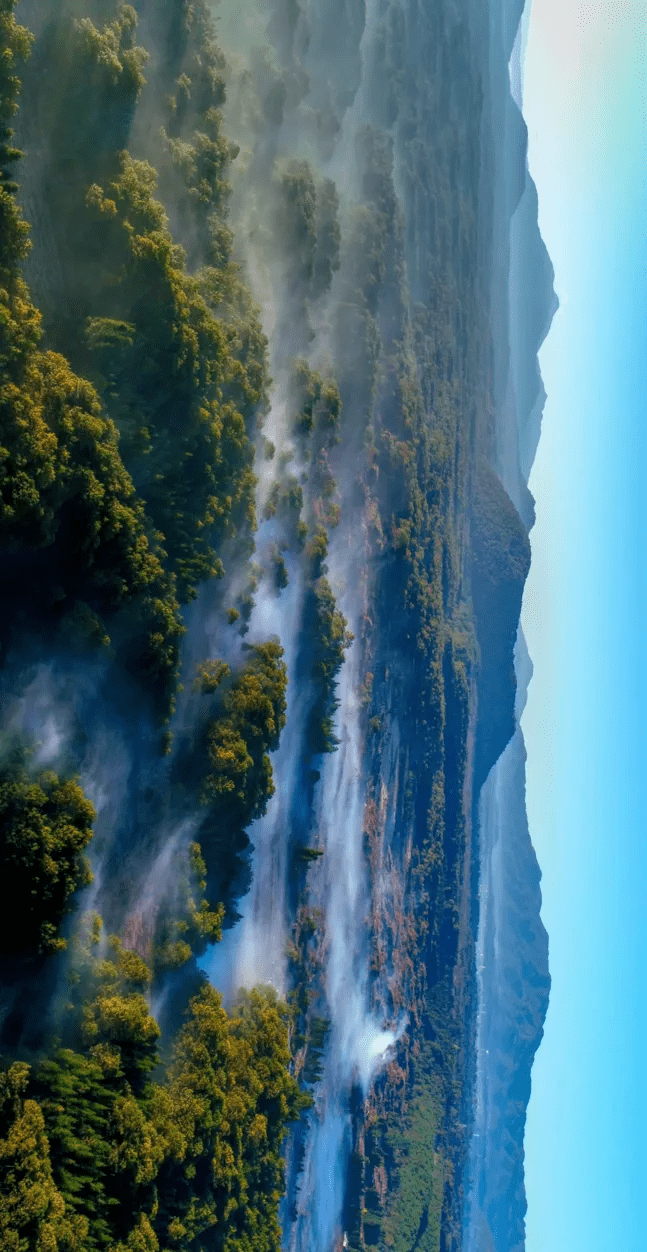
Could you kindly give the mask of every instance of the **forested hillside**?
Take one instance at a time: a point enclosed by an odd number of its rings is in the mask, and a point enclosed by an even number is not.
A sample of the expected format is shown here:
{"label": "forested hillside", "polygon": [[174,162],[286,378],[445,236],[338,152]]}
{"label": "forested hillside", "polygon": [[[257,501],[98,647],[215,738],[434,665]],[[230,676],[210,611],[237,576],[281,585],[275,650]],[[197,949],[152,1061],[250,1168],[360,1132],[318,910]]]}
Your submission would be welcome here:
{"label": "forested hillside", "polygon": [[514,729],[513,647],[528,554],[525,530],[491,466],[494,443],[488,257],[479,216],[492,191],[482,150],[483,62],[472,23],[438,0],[424,14],[397,0],[376,12],[359,3],[210,5],[204,0],[0,0],[0,567],[4,584],[0,621],[0,1246],[11,1252],[271,1252],[331,1252],[338,1247],[454,1252],[460,1248],[473,1055],[476,787]]}
{"label": "forested hillside", "polygon": [[[152,168],[121,150],[127,133],[113,131],[115,113],[129,114],[143,85],[144,52],[135,45],[135,12],[127,6],[105,27],[61,16],[37,49],[40,70],[57,79],[60,109],[49,112],[51,201],[43,209],[57,233],[58,287],[48,283],[40,312],[21,273],[30,237],[16,198],[19,155],[10,129],[31,39],[3,4],[1,109],[2,479],[3,650],[8,698],[18,697],[44,660],[96,685],[95,696],[124,721],[135,716],[148,724],[149,751],[160,755],[177,688],[183,604],[203,579],[221,574],[224,539],[250,549],[254,517],[252,460],[255,423],[265,404],[264,339],[236,275],[226,284],[231,320],[216,316],[170,232]],[[267,751],[276,746],[285,717],[285,670],[278,642],[249,648],[235,667],[207,660],[198,682],[210,698],[180,775],[168,778],[168,802],[181,808],[191,787],[204,813],[201,838],[177,850],[173,905],[157,916],[142,957],[105,931],[94,908],[71,924],[71,909],[88,902],[93,873],[85,854],[97,814],[76,775],[83,748],[69,741],[58,773],[44,759],[37,717],[31,736],[10,717],[3,727],[1,774],[3,1050],[6,1056],[0,1096],[0,1241],[5,1249],[140,1249],[196,1247],[205,1236],[213,1247],[278,1248],[282,1134],[304,1104],[289,1070],[286,1008],[270,991],[242,995],[229,1014],[190,961],[220,934],[223,913],[222,825],[227,821],[230,856],[252,817],[263,810],[273,786]],[[151,1012],[151,989],[179,964],[188,969],[165,1037]]]}

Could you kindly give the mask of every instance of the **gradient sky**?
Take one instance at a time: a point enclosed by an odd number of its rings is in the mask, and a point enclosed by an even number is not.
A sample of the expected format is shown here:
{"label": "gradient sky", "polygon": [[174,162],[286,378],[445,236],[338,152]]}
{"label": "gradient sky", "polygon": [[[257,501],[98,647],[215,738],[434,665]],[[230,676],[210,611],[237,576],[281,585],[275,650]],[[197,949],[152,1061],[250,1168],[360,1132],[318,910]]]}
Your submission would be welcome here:
{"label": "gradient sky", "polygon": [[531,536],[533,559],[521,617],[535,668],[523,724],[528,751],[528,808],[531,832],[543,873],[543,919],[549,932],[552,991],[545,1036],[536,1058],[526,1137],[527,1252],[647,1252],[647,157],[647,0],[531,0],[524,77],[524,111],[529,129],[529,164],[538,187],[541,231],[552,257],[561,307],[539,359],[548,395],[539,450],[529,485],[537,500],[537,522]]}

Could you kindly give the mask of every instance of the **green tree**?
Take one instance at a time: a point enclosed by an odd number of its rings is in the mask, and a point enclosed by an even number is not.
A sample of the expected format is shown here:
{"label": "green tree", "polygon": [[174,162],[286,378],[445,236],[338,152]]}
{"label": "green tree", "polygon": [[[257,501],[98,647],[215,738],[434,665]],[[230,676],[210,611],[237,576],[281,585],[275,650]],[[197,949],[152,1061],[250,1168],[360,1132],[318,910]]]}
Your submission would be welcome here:
{"label": "green tree", "polygon": [[281,205],[277,218],[277,233],[283,244],[286,255],[289,259],[289,274],[297,295],[308,293],[313,278],[317,243],[316,203],[316,188],[311,168],[307,161],[292,161],[281,175],[279,182]]}
{"label": "green tree", "polygon": [[[10,123],[17,110],[17,100],[20,88],[19,72],[28,56],[32,40],[30,33],[16,22],[14,14],[15,0],[2,0],[0,7],[0,47],[2,54],[2,63],[0,67],[0,323],[0,343],[3,343],[10,314],[7,306],[9,294],[16,296],[21,285],[17,279],[17,265],[28,252],[28,231],[15,204],[14,195],[17,188],[13,175],[13,167],[22,154],[13,144],[13,132]],[[21,292],[24,298],[24,287]]]}
{"label": "green tree", "polygon": [[29,1066],[16,1062],[5,1072],[0,1074],[0,1244],[6,1252],[82,1252],[87,1245],[88,1223],[69,1213],[64,1200],[54,1181],[43,1114],[37,1102],[25,1096],[29,1078]]}
{"label": "green tree", "polygon": [[205,798],[223,801],[228,811],[235,813],[242,825],[246,825],[262,813],[273,791],[272,771],[268,753],[278,747],[280,733],[285,724],[287,674],[281,646],[274,641],[252,646],[246,665],[234,677],[222,697],[221,713],[208,724],[205,740],[207,769],[204,785]]}
{"label": "green tree", "polygon": [[110,1217],[106,1181],[110,1166],[110,1119],[116,1093],[105,1082],[103,1069],[96,1061],[70,1049],[62,1049],[42,1062],[35,1072],[32,1087],[46,1128],[53,1174],[57,1187],[65,1200],[66,1208],[86,1225],[84,1247],[91,1251],[107,1248],[111,1238]]}
{"label": "green tree", "polygon": [[83,852],[91,838],[95,811],[75,779],[61,780],[51,771],[32,778],[19,763],[4,765],[0,770],[0,822],[3,834],[0,850],[0,949],[4,955],[33,955],[56,951],[67,946],[60,934],[61,923],[70,909],[75,891],[92,880]]}
{"label": "green tree", "polygon": [[121,434],[125,458],[155,528],[164,536],[164,547],[183,599],[194,596],[197,583],[223,571],[216,548],[239,531],[254,529],[253,446],[249,437],[263,396],[264,368],[255,360],[251,375],[246,374],[239,327],[228,328],[214,316],[204,296],[206,277],[190,279],[184,271],[183,253],[172,241],[163,207],[153,196],[157,177],[152,167],[123,154],[116,176],[105,189],[90,187],[86,202],[93,223],[92,246],[104,260],[99,299],[113,317],[86,321],[87,368],[93,372]]}
{"label": "green tree", "polygon": [[[79,628],[86,613],[85,635],[106,644],[108,619],[119,634],[129,634],[133,670],[151,685],[160,712],[169,706],[175,682],[181,624],[173,584],[162,567],[159,545],[148,529],[142,506],[120,458],[116,428],[104,415],[94,388],[73,374],[63,356],[32,351],[27,345],[20,371],[0,384],[0,423],[2,431],[0,454],[0,535],[4,544],[0,567],[6,583],[13,584],[14,594],[5,609],[4,630],[9,633],[19,607],[34,621],[45,617],[45,631],[68,617]],[[15,334],[19,342],[23,326],[17,321]]]}
{"label": "green tree", "polygon": [[222,937],[222,926],[225,910],[222,902],[211,906],[206,898],[207,884],[207,867],[198,842],[194,842],[182,850],[180,864],[175,880],[175,898],[172,912],[161,910],[156,927],[153,958],[155,972],[159,974],[162,970],[176,968],[186,963],[192,955],[201,955],[209,945],[219,941]]}
{"label": "green tree", "polygon": [[167,1147],[150,1117],[153,1094],[151,1075],[158,1062],[159,1027],[151,1015],[146,998],[152,974],[144,961],[114,938],[108,942],[108,958],[101,959],[96,955],[101,932],[95,931],[85,946],[79,940],[71,977],[70,1002],[63,1025],[71,1046],[58,1048],[35,1068],[32,1087],[45,1119],[54,1178],[68,1208],[87,1223],[87,1249],[113,1249],[118,1240],[135,1249],[147,1235],[156,1205],[156,1177]]}
{"label": "green tree", "polygon": [[311,753],[334,752],[337,742],[333,729],[333,717],[338,704],[336,697],[336,680],[346,652],[353,640],[346,618],[338,608],[326,574],[327,538],[325,530],[318,526],[306,550],[308,578],[303,610],[302,641],[298,665],[298,675],[303,681],[311,684],[313,696],[308,722],[308,742]]}
{"label": "green tree", "polygon": [[313,296],[319,296],[330,288],[333,275],[340,267],[340,248],[341,234],[338,217],[339,211],[339,199],[335,185],[332,180],[326,179],[317,189],[316,217],[317,239],[313,273]]}
{"label": "green tree", "polygon": [[[12,3],[6,3],[0,16],[0,120],[5,128],[0,134],[0,271],[0,358],[4,369],[0,389],[0,573],[14,594],[6,599],[0,621],[6,644],[19,620],[19,632],[30,626],[46,632],[65,621],[67,634],[104,644],[108,642],[106,622],[127,604],[130,611],[127,627],[122,616],[117,633],[128,635],[132,669],[154,689],[159,712],[168,711],[175,681],[179,638],[182,632],[172,581],[163,570],[158,539],[151,531],[120,456],[116,428],[104,415],[94,388],[73,373],[63,356],[39,350],[40,319],[18,270],[28,248],[27,230],[13,196],[15,186],[6,173],[19,155],[11,146],[8,121],[15,109],[19,83],[17,70],[29,47],[28,34],[15,24]],[[133,13],[122,11],[123,21],[130,30]]]}
{"label": "green tree", "polygon": [[158,1093],[157,1119],[171,1151],[159,1175],[160,1208],[156,1226],[162,1245],[189,1251],[202,1241],[219,1252],[279,1252],[278,1203],[283,1190],[283,1165],[281,1147],[287,1123],[297,1117],[303,1101],[289,1072],[286,1011],[271,991],[254,991],[240,1001],[229,1018],[222,1007],[219,994],[208,986],[191,1001],[189,1019],[177,1038],[167,1089]]}

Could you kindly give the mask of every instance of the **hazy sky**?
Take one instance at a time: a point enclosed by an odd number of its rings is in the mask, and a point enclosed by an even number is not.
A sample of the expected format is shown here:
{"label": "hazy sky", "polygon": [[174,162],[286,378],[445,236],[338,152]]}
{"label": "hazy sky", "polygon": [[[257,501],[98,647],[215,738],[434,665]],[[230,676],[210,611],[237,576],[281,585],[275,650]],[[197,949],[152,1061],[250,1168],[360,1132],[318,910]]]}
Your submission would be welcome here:
{"label": "hazy sky", "polygon": [[540,358],[547,396],[540,446],[529,485],[537,499],[537,523],[531,535],[533,559],[522,619],[535,669],[523,724],[528,750],[528,808],[531,832],[543,872],[543,918],[549,932],[552,991],[544,1038],[535,1063],[526,1140],[527,1252],[645,1252],[647,1244],[647,91],[647,0],[532,0],[525,67],[524,111],[529,128],[529,164],[539,190],[540,226],[554,264],[561,307]]}

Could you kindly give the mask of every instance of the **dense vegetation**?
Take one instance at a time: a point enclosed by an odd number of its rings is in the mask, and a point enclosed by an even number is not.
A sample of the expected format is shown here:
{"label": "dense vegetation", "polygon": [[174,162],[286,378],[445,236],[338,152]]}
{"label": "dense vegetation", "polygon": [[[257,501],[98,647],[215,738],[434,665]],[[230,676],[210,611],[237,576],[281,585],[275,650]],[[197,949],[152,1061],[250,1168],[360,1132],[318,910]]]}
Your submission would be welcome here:
{"label": "dense vegetation", "polygon": [[189,759],[180,757],[179,772],[184,784],[195,767],[197,788],[207,812],[198,832],[205,863],[207,897],[211,908],[219,899],[231,900],[232,886],[246,867],[245,854],[250,842],[245,828],[263,814],[275,789],[269,752],[276,749],[286,718],[286,694],[287,678],[282,649],[276,641],[249,648],[247,662],[232,676],[225,662],[209,662],[201,668],[198,683],[203,695],[208,697],[209,710],[198,734],[198,746]]}
{"label": "dense vegetation", "polygon": [[[199,116],[192,121],[208,129],[194,144],[168,136],[160,156],[161,174],[147,161],[135,159],[126,149],[133,114],[144,85],[145,52],[136,45],[136,16],[131,6],[120,7],[113,21],[96,27],[88,16],[81,21],[61,16],[40,44],[32,73],[56,65],[58,92],[39,122],[46,135],[49,170],[39,170],[44,211],[56,225],[57,275],[43,284],[44,321],[53,341],[93,382],[119,432],[121,453],[164,551],[167,568],[175,575],[180,600],[194,597],[199,582],[222,571],[218,551],[224,538],[253,528],[253,438],[256,418],[265,403],[265,344],[256,316],[228,254],[231,246],[222,174],[230,153],[218,135],[217,107],[223,87],[214,68],[202,66]],[[207,268],[188,270],[186,251],[174,241],[167,214],[154,193],[160,176],[169,206],[183,223],[192,209],[191,232],[204,246],[193,251]],[[182,88],[190,96],[192,83],[185,73]]]}
{"label": "dense vegetation", "polygon": [[187,1017],[161,1075],[159,1068],[159,1027],[150,1014],[145,993],[151,976],[144,962],[115,943],[103,961],[91,950],[80,975],[84,992],[79,1008],[67,1010],[64,1044],[32,1066],[16,1060],[0,1077],[0,1228],[6,1249],[99,1250],[154,1252],[159,1248],[195,1250],[207,1238],[209,1248],[278,1251],[280,1245],[277,1209],[284,1174],[280,1150],[285,1124],[297,1115],[303,1100],[289,1072],[285,1016],[274,996],[256,991],[245,997],[227,1015],[215,990],[205,985],[189,1002]]}
{"label": "dense vegetation", "polygon": [[[57,264],[39,288],[44,316],[36,310],[20,270],[30,243],[17,200],[11,125],[30,37],[15,21],[12,0],[4,0],[0,14],[0,169],[1,431],[2,644],[16,682],[29,657],[42,652],[103,666],[105,689],[121,716],[126,688],[159,722],[173,707],[183,626],[179,605],[194,596],[200,583],[224,573],[222,553],[249,555],[254,521],[252,459],[256,420],[265,407],[265,340],[230,253],[225,188],[218,180],[230,156],[212,116],[209,143],[198,138],[199,161],[183,144],[178,105],[159,174],[179,216],[193,214],[204,231],[189,262],[171,234],[152,166],[125,151],[129,118],[144,84],[145,55],[135,42],[135,10],[102,5],[79,21],[67,6],[39,40],[31,73],[57,72],[58,89],[47,100],[48,169],[43,172],[42,199],[56,229]],[[198,682],[210,707],[181,751],[188,769],[170,798],[176,806],[192,781],[202,812],[199,837],[183,849],[173,907],[160,913],[146,959],[102,934],[98,919],[80,932],[69,928],[76,893],[93,880],[86,856],[97,814],[74,775],[42,768],[24,737],[3,738],[0,762],[2,972],[22,1007],[2,1016],[4,1063],[0,1083],[0,1241],[7,1250],[146,1252],[200,1248],[278,1252],[283,1135],[304,1104],[290,1072],[286,1012],[271,991],[242,996],[229,1013],[192,962],[163,1037],[150,1009],[151,988],[221,935],[224,846],[231,857],[247,845],[246,826],[263,811],[274,786],[269,758],[285,722],[286,672],[279,643],[258,644],[232,666],[207,662]],[[31,980],[48,987],[54,978],[68,986],[35,1029],[26,1027]],[[194,73],[204,72],[198,123],[209,122],[219,90],[210,62],[193,49]]]}
{"label": "dense vegetation", "polygon": [[0,629],[5,650],[26,631],[59,632],[62,642],[109,647],[111,629],[126,641],[127,668],[148,686],[157,713],[166,712],[172,699],[182,629],[172,577],[164,571],[159,535],[152,529],[120,454],[117,432],[91,384],[74,374],[65,358],[41,347],[40,319],[18,268],[28,249],[27,230],[14,197],[13,167],[20,154],[11,144],[10,118],[15,110],[19,81],[16,72],[29,47],[28,35],[15,22],[10,4],[2,17],[4,50],[0,103],[3,124],[0,242],[2,324],[0,328],[3,378],[0,400],[2,419],[1,521],[3,581],[12,593],[4,598]]}
{"label": "dense vegetation", "polygon": [[70,907],[70,899],[79,887],[92,881],[83,853],[91,838],[95,812],[74,779],[60,780],[52,771],[31,777],[20,760],[9,761],[0,770],[0,820],[2,832],[0,851],[0,950],[3,955],[36,955],[65,948],[65,940],[59,935],[61,923]]}
{"label": "dense vegetation", "polygon": [[[364,6],[330,2],[322,17],[284,0],[249,12],[265,32],[248,58],[223,56],[204,0],[43,0],[35,41],[13,19],[14,0],[0,0],[0,568],[6,590],[0,615],[1,678],[8,711],[0,729],[1,957],[8,1001],[0,1007],[0,1244],[15,1252],[279,1252],[279,1200],[295,1221],[309,1124],[307,1091],[321,1082],[330,1041],[325,908],[326,851],[318,827],[322,782],[345,727],[336,685],[349,648],[358,683],[365,830],[359,832],[370,889],[370,1001],[377,1020],[410,1023],[370,1092],[348,1087],[353,1139],[342,1215],[350,1246],[456,1252],[460,1235],[470,984],[471,753],[478,771],[511,726],[512,644],[527,561],[526,533],[488,463],[492,421],[487,265],[481,265],[476,212],[482,96],[463,19],[436,0],[412,24],[400,3],[382,5],[360,53]],[[268,988],[243,995],[226,1010],[197,964],[235,921],[251,876],[250,828],[282,785],[289,1011]],[[64,746],[48,758],[49,692],[64,689],[65,724],[51,732]],[[287,724],[293,755],[285,779],[274,777],[272,760]],[[10,130],[22,76],[21,168]],[[302,1118],[288,1149],[287,1180],[281,1154],[287,1123]],[[491,708],[503,674],[508,699],[498,721]],[[362,118],[346,115],[363,74]],[[264,303],[268,345],[246,276]]]}

